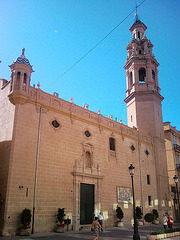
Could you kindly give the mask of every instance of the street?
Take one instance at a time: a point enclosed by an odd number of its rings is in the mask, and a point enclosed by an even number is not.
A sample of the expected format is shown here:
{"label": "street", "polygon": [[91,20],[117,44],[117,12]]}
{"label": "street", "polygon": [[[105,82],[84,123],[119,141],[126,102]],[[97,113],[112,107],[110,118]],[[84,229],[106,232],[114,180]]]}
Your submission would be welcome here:
{"label": "street", "polygon": [[[94,237],[91,231],[86,230],[84,230],[79,231],[70,231],[63,233],[57,233],[53,232],[45,233],[39,233],[32,235],[28,237],[15,236],[13,237],[0,237],[1,240],[28,240],[26,239],[33,240],[39,240],[37,239],[44,240],[77,240],[94,239]],[[115,240],[119,239],[126,240],[133,239],[133,227],[129,227],[119,228],[116,227],[112,228],[108,228],[103,231],[105,232],[100,233],[99,238],[99,240],[111,240],[115,239]],[[139,226],[139,231],[140,239],[146,239],[146,237],[150,232],[150,225],[145,225],[143,226]],[[151,230],[151,231],[155,231],[162,230],[163,226],[160,224],[158,225],[152,225]],[[175,223],[173,226],[174,228],[179,227],[180,227],[180,223]],[[179,237],[170,238],[168,239],[175,240],[180,240],[180,235]]]}

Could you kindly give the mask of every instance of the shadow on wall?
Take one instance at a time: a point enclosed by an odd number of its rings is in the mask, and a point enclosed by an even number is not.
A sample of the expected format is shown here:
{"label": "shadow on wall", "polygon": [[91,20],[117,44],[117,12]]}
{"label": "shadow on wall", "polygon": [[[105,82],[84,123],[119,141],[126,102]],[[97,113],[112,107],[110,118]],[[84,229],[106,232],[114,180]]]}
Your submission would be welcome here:
{"label": "shadow on wall", "polygon": [[4,142],[0,142],[0,234],[2,237],[2,233],[4,222],[4,215],[5,203],[7,187],[8,172],[9,162],[10,157],[11,143],[13,141],[2,141]]}

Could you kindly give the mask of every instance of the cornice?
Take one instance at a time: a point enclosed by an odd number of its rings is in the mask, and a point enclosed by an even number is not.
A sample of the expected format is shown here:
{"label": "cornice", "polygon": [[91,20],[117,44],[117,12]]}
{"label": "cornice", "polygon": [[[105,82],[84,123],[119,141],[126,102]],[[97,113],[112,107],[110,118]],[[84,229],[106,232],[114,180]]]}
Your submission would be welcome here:
{"label": "cornice", "polygon": [[[136,141],[139,141],[146,144],[152,145],[152,141],[153,141],[151,136],[131,128],[123,124],[110,119],[105,117],[100,114],[91,111],[77,105],[71,102],[66,101],[60,98],[54,96],[42,91],[42,90],[31,87],[30,86],[28,90],[22,86],[19,88],[19,92],[13,92],[9,95],[9,99],[13,105],[20,104],[27,104],[27,103],[35,105],[37,107],[41,107],[51,111],[53,111],[63,115],[71,118],[71,119],[80,121],[88,124],[93,125],[100,129],[100,131],[104,129],[112,133],[130,138]],[[24,95],[23,93],[24,90]]]}
{"label": "cornice", "polygon": [[157,61],[154,56],[149,55],[149,56],[141,54],[142,55],[136,54],[132,56],[125,62],[125,64],[123,68],[126,70],[126,69],[130,67],[128,66],[133,64],[131,63],[133,63],[138,66],[139,65],[143,63],[139,61],[150,61],[156,64],[158,68],[159,64],[160,65]]}
{"label": "cornice", "polygon": [[146,96],[150,95],[153,95],[157,97],[162,101],[164,98],[164,97],[160,95],[157,91],[153,90],[151,91],[137,91],[132,93],[124,99],[124,102],[127,103],[135,97],[137,96],[144,95],[148,95]]}

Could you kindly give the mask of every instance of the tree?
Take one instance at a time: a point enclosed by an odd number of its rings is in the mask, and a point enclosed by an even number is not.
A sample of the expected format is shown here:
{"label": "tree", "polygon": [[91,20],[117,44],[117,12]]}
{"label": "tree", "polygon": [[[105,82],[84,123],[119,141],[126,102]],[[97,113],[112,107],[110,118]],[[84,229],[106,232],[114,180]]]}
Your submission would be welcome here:
{"label": "tree", "polygon": [[158,211],[155,209],[153,209],[152,211],[152,215],[153,213],[155,217],[155,220],[157,220],[159,216]]}
{"label": "tree", "polygon": [[150,223],[150,233],[151,231],[151,225],[154,221],[156,217],[155,216],[153,213],[147,213],[144,218],[146,222]]}
{"label": "tree", "polygon": [[143,214],[142,210],[140,206],[137,206],[136,209],[136,215],[137,219],[142,219]]}
{"label": "tree", "polygon": [[57,220],[61,225],[64,220],[65,212],[64,214],[65,209],[63,208],[58,208],[57,219]]}
{"label": "tree", "polygon": [[26,228],[30,225],[31,221],[31,210],[25,208],[22,212],[21,217],[21,222],[22,228]]}
{"label": "tree", "polygon": [[121,208],[120,208],[117,204],[116,213],[117,218],[121,221],[123,218],[124,214]]}

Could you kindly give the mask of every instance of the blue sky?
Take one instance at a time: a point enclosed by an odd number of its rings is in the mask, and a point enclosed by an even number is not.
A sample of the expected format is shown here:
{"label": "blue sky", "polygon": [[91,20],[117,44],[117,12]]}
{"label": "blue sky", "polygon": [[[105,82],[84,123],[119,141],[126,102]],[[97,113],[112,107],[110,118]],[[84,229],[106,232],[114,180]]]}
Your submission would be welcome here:
{"label": "blue sky", "polygon": [[[42,90],[52,94],[55,92],[59,92],[59,97],[69,101],[72,95],[75,104],[81,106],[85,103],[89,104],[89,110],[97,112],[99,108],[104,116],[112,115],[119,121],[121,117],[124,124],[127,124],[126,105],[124,102],[126,86],[125,70],[123,69],[126,59],[127,54],[126,47],[129,40],[130,42],[132,37],[129,29],[134,21],[134,15],[129,16],[124,22],[85,58],[64,76],[56,81],[55,80],[84,55],[129,14],[134,9],[136,2],[140,5],[141,1],[135,0],[22,0],[0,0],[0,61],[0,77],[10,80],[10,68],[8,67],[17,57],[21,55],[22,48],[26,48],[25,55],[29,60],[35,72],[32,75],[31,85],[36,84],[40,82]],[[176,126],[180,131],[180,64],[180,33],[179,29],[180,23],[180,0],[146,0],[138,9],[138,14],[142,22],[147,26],[146,35],[154,45],[153,51],[157,60],[160,64],[159,68],[159,78],[161,93],[165,99],[162,101],[163,111],[163,121],[170,121],[172,126]]]}

